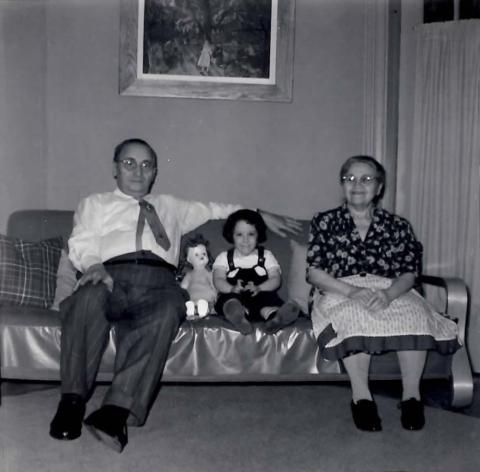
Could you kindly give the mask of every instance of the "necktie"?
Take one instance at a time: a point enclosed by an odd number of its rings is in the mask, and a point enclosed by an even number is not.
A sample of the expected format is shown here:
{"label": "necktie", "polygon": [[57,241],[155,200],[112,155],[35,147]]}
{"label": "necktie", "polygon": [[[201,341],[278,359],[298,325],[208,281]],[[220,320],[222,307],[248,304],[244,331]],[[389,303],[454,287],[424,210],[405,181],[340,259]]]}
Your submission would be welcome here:
{"label": "necktie", "polygon": [[138,251],[142,250],[142,236],[145,224],[145,220],[148,222],[156,241],[164,250],[168,251],[171,245],[170,241],[154,207],[149,203],[144,200],[139,201],[140,210],[136,234],[136,250]]}

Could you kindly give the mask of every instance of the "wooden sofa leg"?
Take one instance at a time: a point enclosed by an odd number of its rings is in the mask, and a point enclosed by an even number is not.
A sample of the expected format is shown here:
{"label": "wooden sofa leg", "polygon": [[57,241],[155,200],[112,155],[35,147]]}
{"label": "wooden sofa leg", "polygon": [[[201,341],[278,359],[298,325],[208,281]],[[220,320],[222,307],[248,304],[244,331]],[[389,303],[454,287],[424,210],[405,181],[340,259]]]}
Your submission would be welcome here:
{"label": "wooden sofa leg", "polygon": [[451,379],[452,383],[452,399],[451,408],[463,408],[469,406],[473,400],[473,378],[467,351],[465,345],[453,355],[451,371],[452,373]]}

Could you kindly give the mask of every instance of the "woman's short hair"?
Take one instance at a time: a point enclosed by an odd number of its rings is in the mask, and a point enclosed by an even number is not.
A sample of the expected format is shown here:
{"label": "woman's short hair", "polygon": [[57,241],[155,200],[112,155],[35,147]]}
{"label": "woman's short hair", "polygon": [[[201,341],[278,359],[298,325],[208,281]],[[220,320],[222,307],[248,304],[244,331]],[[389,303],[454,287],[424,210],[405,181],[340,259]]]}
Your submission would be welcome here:
{"label": "woman's short hair", "polygon": [[223,229],[223,236],[227,242],[233,244],[233,235],[236,224],[240,221],[244,221],[256,228],[258,235],[257,242],[262,243],[266,241],[266,225],[261,215],[255,211],[247,209],[242,209],[230,214],[225,223]]}
{"label": "woman's short hair", "polygon": [[356,155],[350,157],[345,161],[340,170],[339,179],[342,184],[342,177],[348,174],[350,167],[354,164],[358,163],[362,163],[368,165],[374,169],[376,173],[376,178],[378,183],[382,185],[381,191],[379,195],[375,197],[374,201],[377,202],[383,197],[385,191],[386,177],[386,173],[385,169],[381,163],[371,156],[367,155]]}
{"label": "woman's short hair", "polygon": [[125,140],[120,143],[115,147],[113,161],[118,163],[118,158],[123,149],[128,145],[132,144],[141,145],[148,149],[151,156],[154,161],[155,167],[157,167],[157,155],[155,151],[151,146],[151,145],[144,140],[139,138],[131,138]]}

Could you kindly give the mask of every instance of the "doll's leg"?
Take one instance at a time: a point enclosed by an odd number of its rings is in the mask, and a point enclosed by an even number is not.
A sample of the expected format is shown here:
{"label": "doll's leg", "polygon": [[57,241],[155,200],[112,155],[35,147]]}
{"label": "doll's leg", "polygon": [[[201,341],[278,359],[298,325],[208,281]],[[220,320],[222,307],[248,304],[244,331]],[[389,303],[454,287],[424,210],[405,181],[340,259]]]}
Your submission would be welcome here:
{"label": "doll's leg", "polygon": [[201,299],[197,301],[197,312],[200,318],[206,317],[209,313],[209,305],[206,299]]}
{"label": "doll's leg", "polygon": [[195,314],[195,305],[193,301],[189,300],[190,301],[185,302],[186,308],[186,314],[187,318],[193,318]]}

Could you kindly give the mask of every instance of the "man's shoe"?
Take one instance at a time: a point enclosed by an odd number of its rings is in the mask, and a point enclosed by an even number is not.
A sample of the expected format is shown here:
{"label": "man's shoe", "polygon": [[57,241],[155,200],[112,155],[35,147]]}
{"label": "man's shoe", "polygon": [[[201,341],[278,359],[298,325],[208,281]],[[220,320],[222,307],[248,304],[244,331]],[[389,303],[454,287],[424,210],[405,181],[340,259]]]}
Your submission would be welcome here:
{"label": "man's shoe", "polygon": [[381,420],[378,414],[376,403],[374,401],[363,399],[365,400],[359,400],[356,404],[352,399],[351,406],[352,414],[354,422],[357,428],[363,431],[375,432],[382,431]]}
{"label": "man's shoe", "polygon": [[125,409],[111,405],[106,405],[95,411],[86,418],[84,423],[88,431],[98,440],[114,451],[121,453],[128,442],[128,435],[127,431]]}
{"label": "man's shoe", "polygon": [[73,440],[77,438],[81,435],[82,422],[85,412],[85,403],[81,396],[76,394],[63,394],[59,403],[57,411],[50,425],[50,436],[59,440]]}
{"label": "man's shoe", "polygon": [[401,410],[401,423],[404,429],[411,430],[418,430],[422,429],[425,423],[424,410],[424,406],[422,402],[412,397],[408,400],[400,402],[399,407]]}

